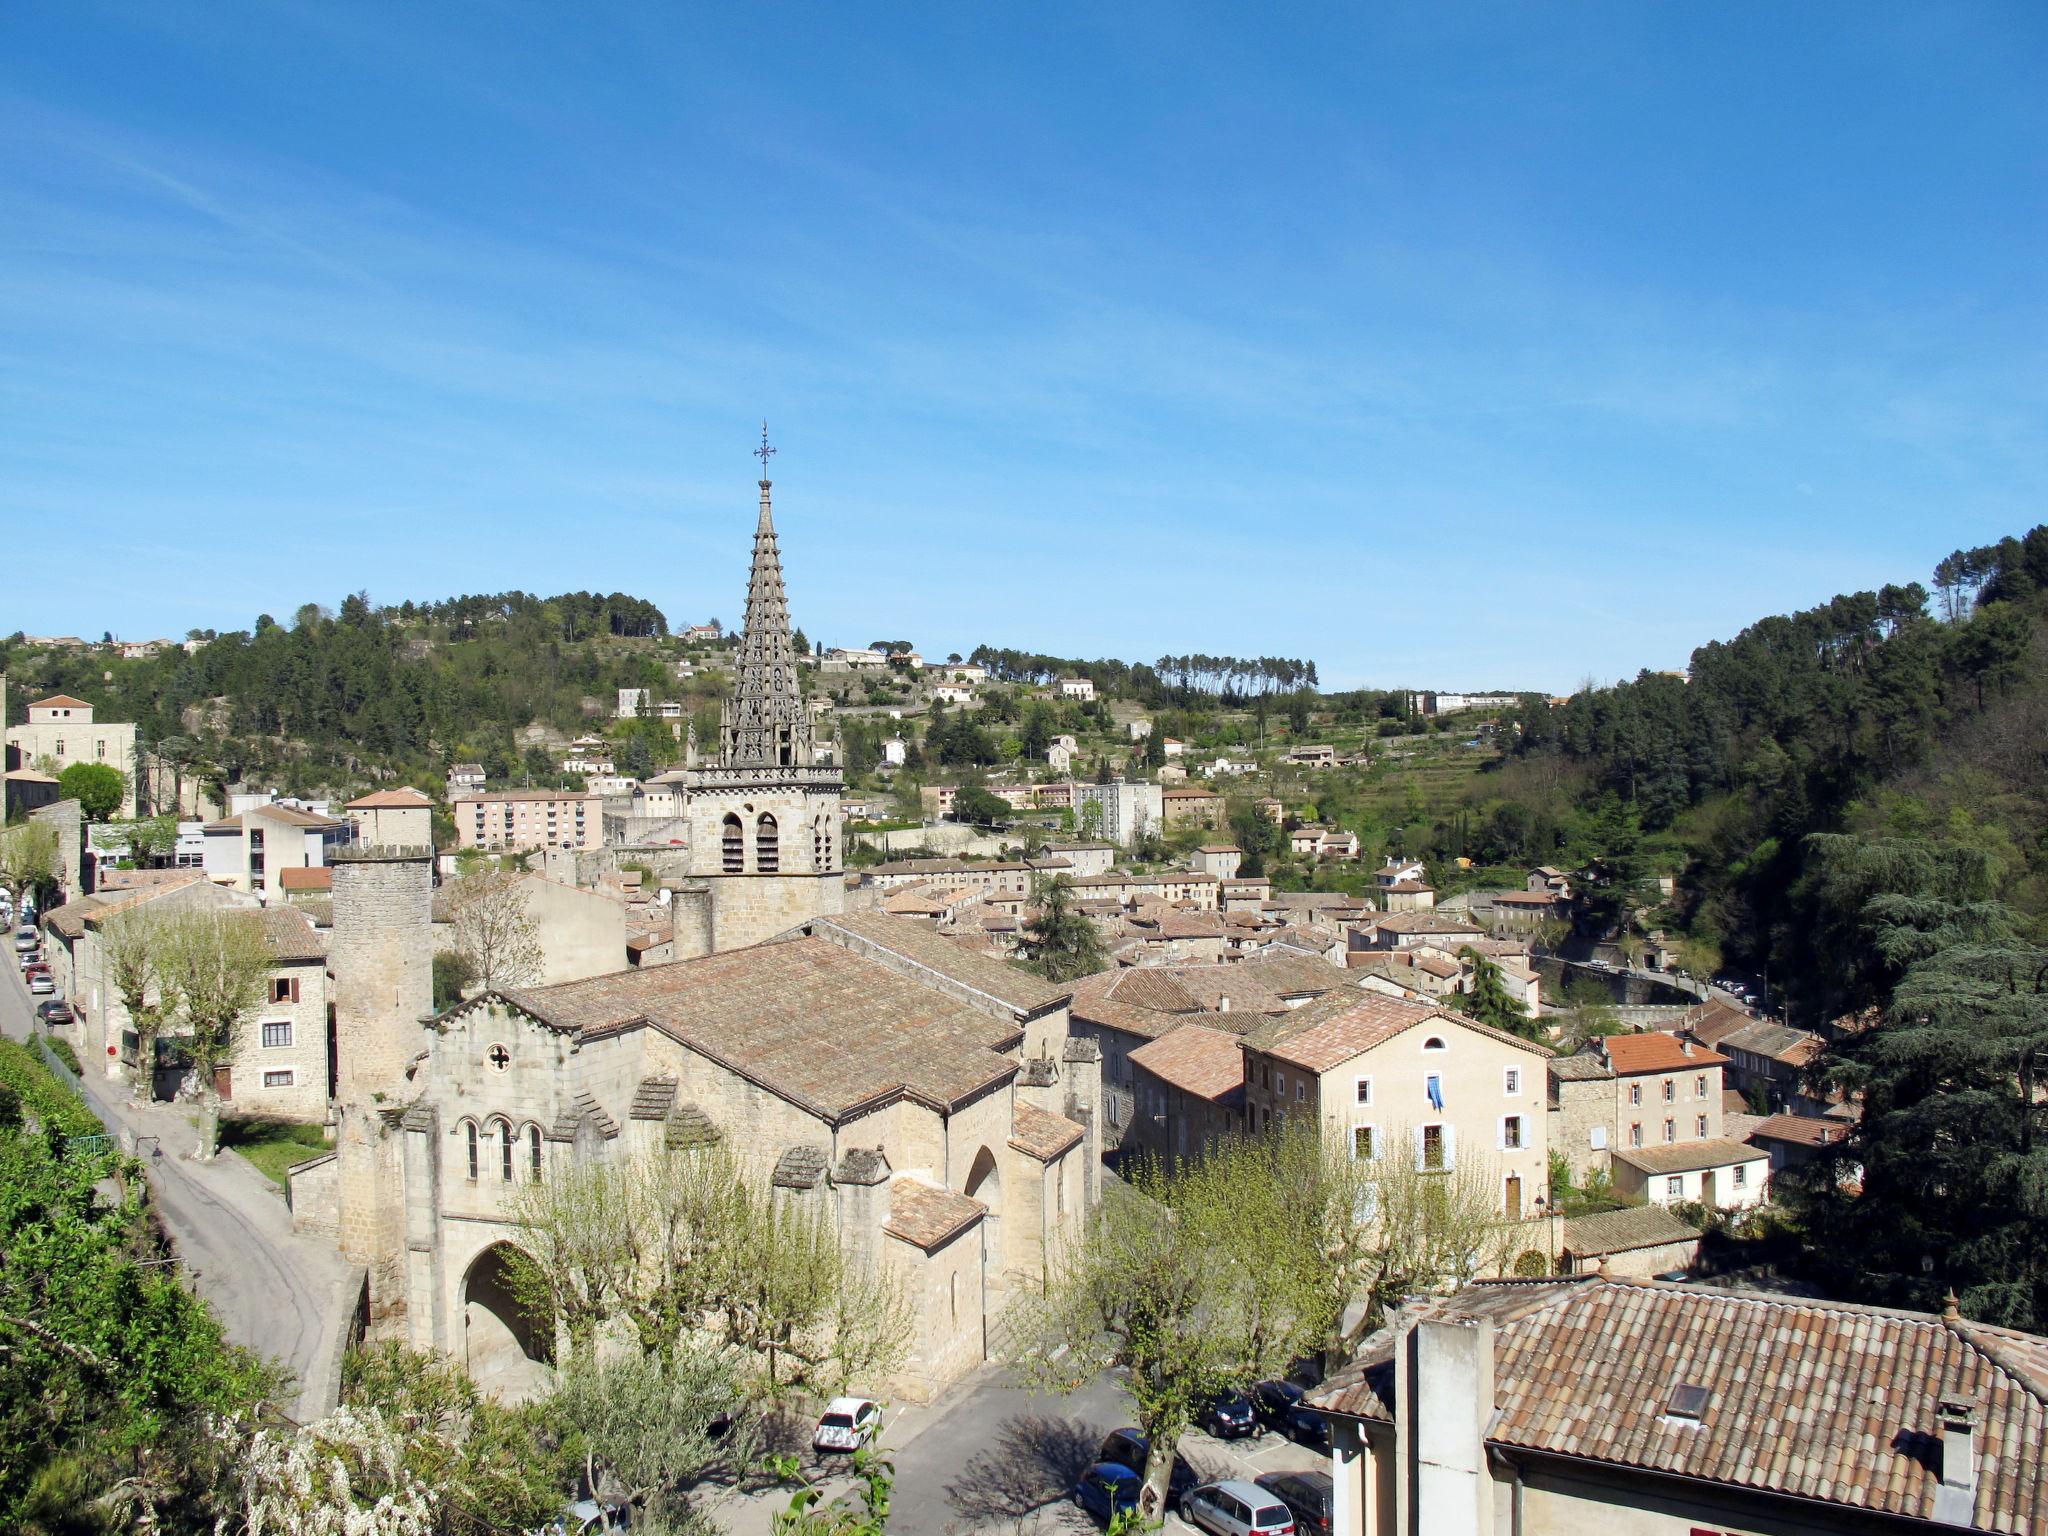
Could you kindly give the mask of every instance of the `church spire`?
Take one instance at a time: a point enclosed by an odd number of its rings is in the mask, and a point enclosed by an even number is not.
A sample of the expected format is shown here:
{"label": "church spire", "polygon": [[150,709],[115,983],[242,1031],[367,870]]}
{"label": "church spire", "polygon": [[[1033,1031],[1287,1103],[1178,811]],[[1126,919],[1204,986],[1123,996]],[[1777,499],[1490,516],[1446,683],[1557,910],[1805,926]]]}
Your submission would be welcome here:
{"label": "church spire", "polygon": [[721,759],[724,766],[756,768],[806,766],[813,762],[811,723],[798,689],[795,654],[772,511],[768,459],[778,451],[770,446],[764,421],[761,447],[753,452],[762,460],[759,510],[743,632],[738,657],[733,695],[722,710]]}

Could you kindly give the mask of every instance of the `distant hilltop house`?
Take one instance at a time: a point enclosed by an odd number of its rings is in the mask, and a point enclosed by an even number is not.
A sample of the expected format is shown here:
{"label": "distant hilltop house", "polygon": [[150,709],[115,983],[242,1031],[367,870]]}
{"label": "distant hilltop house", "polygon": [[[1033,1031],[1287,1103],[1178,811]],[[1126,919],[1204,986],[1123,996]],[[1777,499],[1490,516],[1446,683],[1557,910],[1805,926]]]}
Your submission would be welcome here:
{"label": "distant hilltop house", "polygon": [[688,626],[681,632],[681,638],[687,642],[720,642],[723,638],[723,627],[718,621],[714,620],[707,623]]}
{"label": "distant hilltop house", "polygon": [[951,704],[965,704],[972,700],[973,692],[970,686],[953,683],[938,683],[931,686],[931,695],[934,699]]}
{"label": "distant hilltop house", "polygon": [[1519,703],[1519,695],[1511,693],[1443,693],[1415,691],[1408,695],[1410,714],[1431,717],[1484,708],[1507,708]]}
{"label": "distant hilltop house", "polygon": [[1057,681],[1056,690],[1058,697],[1086,702],[1096,699],[1096,689],[1092,680],[1085,678],[1062,678]]}
{"label": "distant hilltop house", "polygon": [[481,764],[473,762],[451,764],[446,780],[450,796],[479,792],[486,788],[487,776]]}
{"label": "distant hilltop house", "polygon": [[1154,732],[1153,722],[1149,719],[1140,717],[1127,722],[1128,739],[1134,742],[1149,738]]}

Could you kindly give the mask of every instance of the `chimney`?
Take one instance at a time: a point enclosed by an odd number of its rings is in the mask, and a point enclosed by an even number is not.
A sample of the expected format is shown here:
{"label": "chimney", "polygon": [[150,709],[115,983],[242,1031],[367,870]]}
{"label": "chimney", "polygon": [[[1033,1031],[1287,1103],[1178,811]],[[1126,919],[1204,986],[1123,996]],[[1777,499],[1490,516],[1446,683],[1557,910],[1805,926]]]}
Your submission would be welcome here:
{"label": "chimney", "polygon": [[1219,996],[1219,1004],[1218,1011],[1221,1013],[1228,1013],[1231,1009],[1231,998],[1226,993]]}
{"label": "chimney", "polygon": [[1941,1428],[1940,1459],[1940,1481],[1936,1489],[1933,1517],[1937,1522],[1966,1527],[1973,1527],[1977,1476],[1977,1460],[1975,1450],[1976,1400],[1952,1394],[1943,1396],[1937,1405]]}
{"label": "chimney", "polygon": [[1680,1041],[1683,1055],[1690,1059],[1694,1052],[1693,1042],[1688,1038],[1681,1036]]}
{"label": "chimney", "polygon": [[1397,1479],[1397,1530],[1426,1532],[1474,1532],[1494,1530],[1493,1485],[1487,1461],[1485,1430],[1495,1410],[1495,1343],[1493,1323],[1423,1317],[1403,1337],[1396,1359],[1396,1399],[1406,1476]]}

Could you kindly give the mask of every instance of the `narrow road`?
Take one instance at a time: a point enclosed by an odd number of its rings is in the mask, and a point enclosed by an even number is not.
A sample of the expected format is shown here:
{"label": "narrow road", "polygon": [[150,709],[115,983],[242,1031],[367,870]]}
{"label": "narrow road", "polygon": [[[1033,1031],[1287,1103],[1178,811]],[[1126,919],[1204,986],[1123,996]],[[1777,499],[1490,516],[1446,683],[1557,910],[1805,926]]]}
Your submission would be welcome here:
{"label": "narrow road", "polygon": [[[328,1242],[292,1232],[289,1208],[274,1183],[241,1157],[225,1152],[208,1164],[191,1160],[198,1138],[182,1104],[130,1104],[123,1084],[96,1073],[89,1062],[80,1085],[95,1112],[112,1132],[127,1132],[123,1144],[142,1146],[155,1204],[195,1292],[208,1303],[230,1339],[286,1366],[296,1383],[283,1402],[302,1421],[324,1415],[338,1398],[340,1347],[361,1275]],[[0,985],[0,1031],[25,1041],[34,1027],[32,1000],[15,966]]]}

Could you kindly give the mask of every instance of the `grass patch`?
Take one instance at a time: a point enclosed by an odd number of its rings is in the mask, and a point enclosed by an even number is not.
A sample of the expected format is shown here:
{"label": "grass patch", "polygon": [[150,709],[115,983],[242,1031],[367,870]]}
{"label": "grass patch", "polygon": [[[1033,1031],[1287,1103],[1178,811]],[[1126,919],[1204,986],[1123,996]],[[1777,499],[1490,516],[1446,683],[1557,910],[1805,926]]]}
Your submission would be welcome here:
{"label": "grass patch", "polygon": [[219,1133],[223,1149],[233,1150],[270,1178],[282,1190],[288,1188],[288,1174],[294,1166],[332,1150],[324,1126],[260,1119],[223,1119]]}

